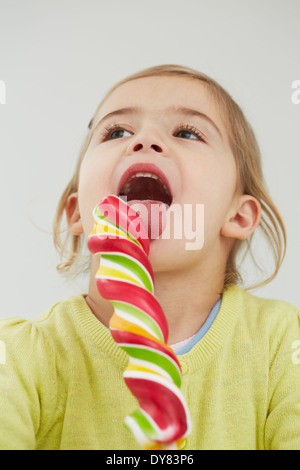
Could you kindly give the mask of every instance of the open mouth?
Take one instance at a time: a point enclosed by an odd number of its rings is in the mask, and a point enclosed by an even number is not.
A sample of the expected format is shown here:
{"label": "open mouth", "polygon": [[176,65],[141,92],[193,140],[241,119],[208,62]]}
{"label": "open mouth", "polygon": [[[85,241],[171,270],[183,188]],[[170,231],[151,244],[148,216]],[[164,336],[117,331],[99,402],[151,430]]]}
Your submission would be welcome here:
{"label": "open mouth", "polygon": [[172,203],[173,198],[169,189],[165,182],[157,175],[149,172],[137,172],[128,178],[121,187],[119,193],[119,197],[123,199],[129,205],[135,209],[146,229],[149,239],[152,240],[158,238],[162,233],[166,226],[166,211],[168,210]]}
{"label": "open mouth", "polygon": [[134,200],[141,201],[147,200],[161,202],[169,207],[172,203],[172,196],[169,189],[166,185],[158,176],[151,173],[137,173],[132,176],[125,182],[121,188],[119,193],[119,197],[127,199],[127,202]]}

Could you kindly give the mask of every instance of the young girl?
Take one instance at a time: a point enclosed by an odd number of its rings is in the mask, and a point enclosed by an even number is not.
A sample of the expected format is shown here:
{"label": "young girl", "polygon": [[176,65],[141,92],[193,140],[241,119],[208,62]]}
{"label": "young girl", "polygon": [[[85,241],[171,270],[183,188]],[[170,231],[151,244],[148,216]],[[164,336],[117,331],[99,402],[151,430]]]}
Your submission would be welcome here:
{"label": "young girl", "polygon": [[[80,258],[80,251],[93,228],[92,210],[100,200],[109,194],[126,195],[129,200],[141,201],[147,207],[163,202],[167,207],[204,204],[203,230],[205,243],[195,249],[186,249],[187,237],[175,237],[171,217],[167,222],[171,237],[159,236],[151,240],[149,258],[154,272],[156,296],[166,316],[169,327],[169,342],[181,363],[183,378],[181,390],[189,407],[193,429],[182,445],[182,449],[300,449],[300,339],[299,310],[287,302],[258,298],[237,285],[241,281],[236,259],[245,246],[250,249],[254,230],[260,226],[274,251],[276,270],[265,282],[269,282],[277,273],[285,253],[285,230],[279,214],[264,186],[259,149],[253,132],[239,107],[222,87],[205,75],[185,67],[167,65],[147,69],[125,79],[109,91],[94,113],[73,177],[61,198],[55,220],[55,242],[66,258],[58,268],[70,272]],[[90,280],[88,292],[57,303],[34,321],[11,318],[1,321],[0,338],[5,345],[6,362],[0,365],[0,449],[139,449],[134,437],[123,425],[124,418],[138,407],[122,377],[128,357],[113,340],[108,328],[113,309],[111,303],[100,296],[94,281],[100,258],[92,255],[90,265]],[[60,223],[65,213],[72,250],[67,251],[67,240],[61,241]]]}

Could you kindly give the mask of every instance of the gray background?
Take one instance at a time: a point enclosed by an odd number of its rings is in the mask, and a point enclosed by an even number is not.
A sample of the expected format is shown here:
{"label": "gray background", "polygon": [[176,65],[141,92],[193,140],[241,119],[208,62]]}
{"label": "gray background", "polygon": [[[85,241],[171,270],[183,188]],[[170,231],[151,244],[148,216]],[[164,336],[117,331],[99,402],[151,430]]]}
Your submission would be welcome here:
{"label": "gray background", "polygon": [[[292,103],[292,82],[300,79],[299,57],[300,31],[300,4],[299,0],[205,0],[126,0],[8,0],[0,0],[0,79],[6,82],[6,104],[0,105],[0,123],[1,271],[1,304],[0,317],[15,315],[30,319],[38,315],[55,302],[73,294],[86,292],[88,279],[82,277],[75,281],[65,281],[56,271],[55,267],[59,260],[52,243],[51,226],[58,200],[72,173],[89,122],[100,100],[113,84],[124,77],[145,67],[166,63],[185,65],[207,73],[225,87],[242,108],[254,128],[263,156],[263,166],[268,187],[284,219],[288,235],[287,255],[278,277],[269,285],[253,292],[259,296],[283,299],[298,305],[300,237],[299,200],[300,140],[299,136],[300,106]],[[268,262],[268,253],[259,245],[262,259]],[[254,272],[250,266],[246,271],[255,278]]]}

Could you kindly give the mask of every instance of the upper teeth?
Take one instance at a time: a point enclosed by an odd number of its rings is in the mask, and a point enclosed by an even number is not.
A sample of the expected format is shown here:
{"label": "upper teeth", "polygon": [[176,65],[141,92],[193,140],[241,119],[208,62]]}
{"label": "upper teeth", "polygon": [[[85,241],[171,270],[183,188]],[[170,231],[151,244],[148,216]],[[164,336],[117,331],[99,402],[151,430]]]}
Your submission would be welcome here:
{"label": "upper teeth", "polygon": [[141,172],[134,174],[130,179],[134,177],[150,177],[155,179],[159,179],[157,175],[150,173],[146,173]]}
{"label": "upper teeth", "polygon": [[130,177],[126,184],[127,185],[131,180],[132,179],[136,177],[150,177],[156,180],[162,181],[161,182],[165,190],[169,193],[169,189],[168,188],[162,180],[156,175],[152,173],[146,172],[139,172],[137,173],[136,173]]}
{"label": "upper teeth", "polygon": [[123,187],[124,192],[129,190],[130,182],[133,178],[140,177],[148,177],[161,181],[162,184],[167,193],[169,193],[169,189],[168,188],[161,180],[158,176],[152,173],[148,172],[140,172],[136,173],[129,178]]}

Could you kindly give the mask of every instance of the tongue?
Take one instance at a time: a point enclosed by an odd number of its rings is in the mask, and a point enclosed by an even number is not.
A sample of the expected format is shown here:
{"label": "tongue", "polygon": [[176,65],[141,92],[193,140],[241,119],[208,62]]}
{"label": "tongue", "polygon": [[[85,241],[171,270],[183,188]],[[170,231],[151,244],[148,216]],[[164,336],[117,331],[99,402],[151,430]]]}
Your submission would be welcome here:
{"label": "tongue", "polygon": [[145,227],[148,234],[148,239],[155,239],[159,237],[165,228],[166,224],[166,213],[168,206],[164,203],[160,201],[148,200],[131,200],[126,203],[131,207],[137,212]]}

